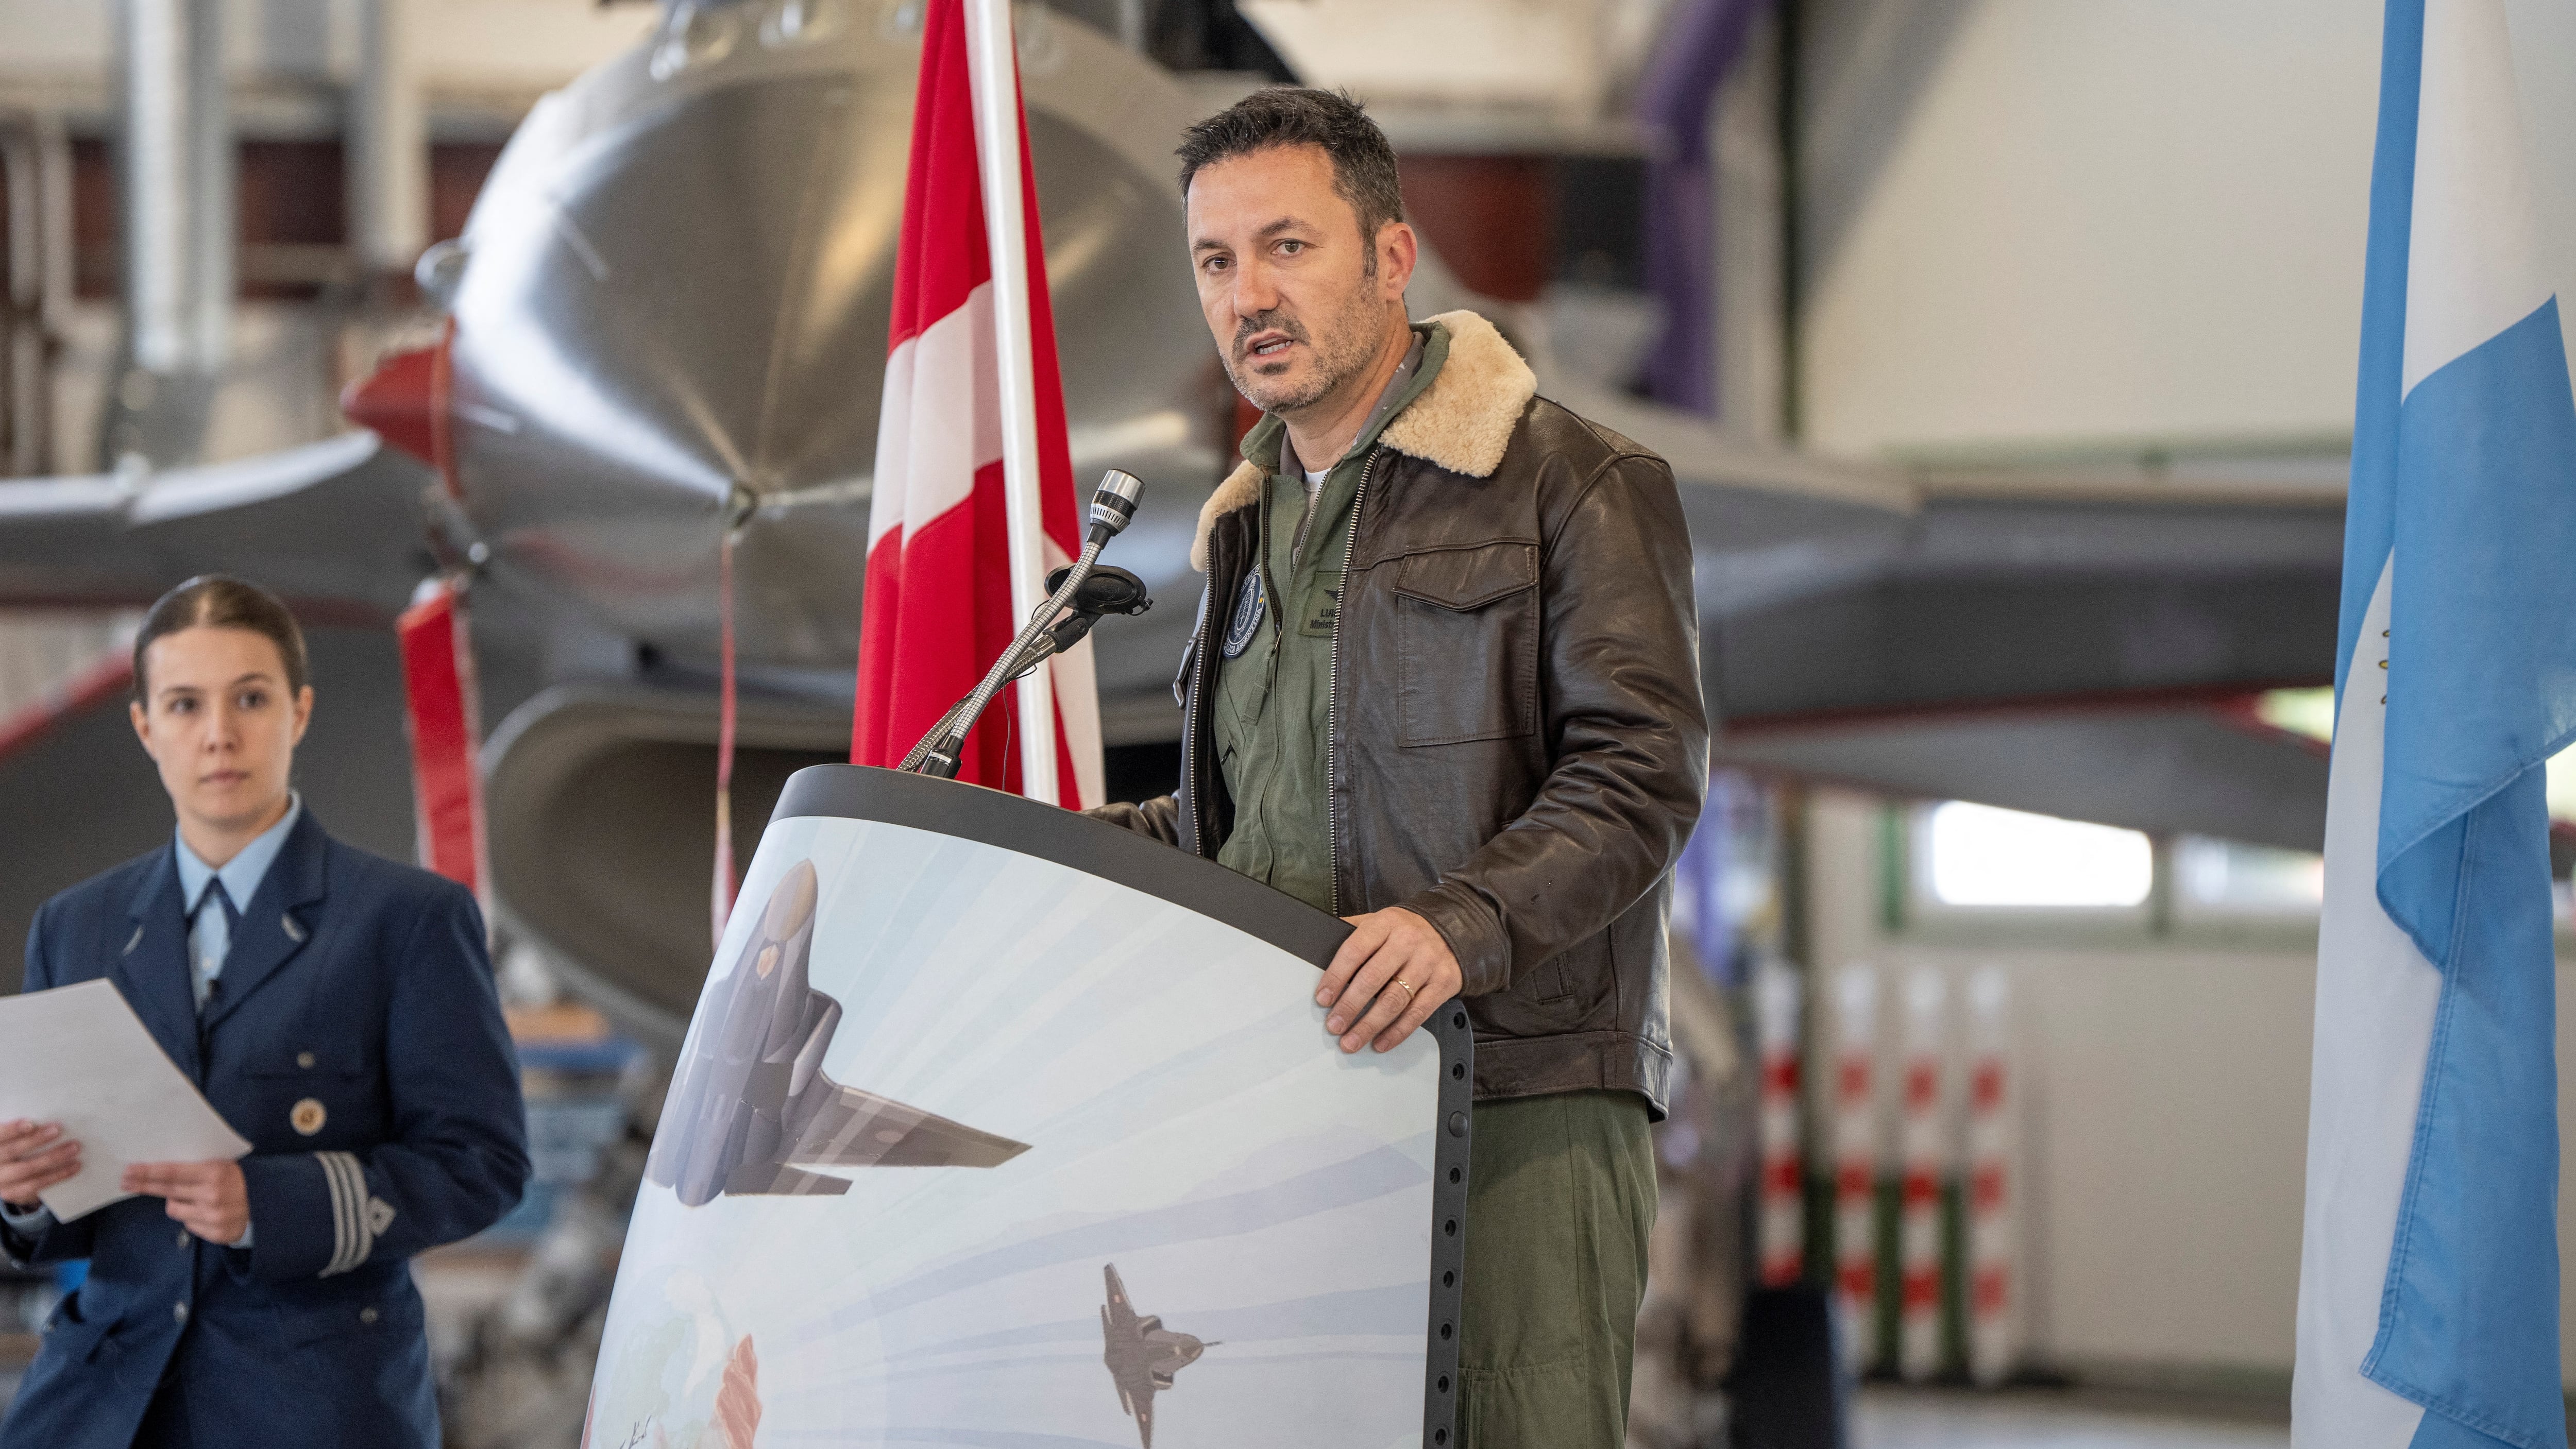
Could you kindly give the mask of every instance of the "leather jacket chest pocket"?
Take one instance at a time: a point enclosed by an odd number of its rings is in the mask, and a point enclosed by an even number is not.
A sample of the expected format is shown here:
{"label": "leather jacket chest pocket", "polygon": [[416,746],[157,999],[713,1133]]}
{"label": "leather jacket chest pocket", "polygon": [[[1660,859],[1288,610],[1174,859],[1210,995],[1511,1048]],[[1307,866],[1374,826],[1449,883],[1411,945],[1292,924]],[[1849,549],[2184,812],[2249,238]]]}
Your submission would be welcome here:
{"label": "leather jacket chest pocket", "polygon": [[1534,545],[1510,542],[1408,555],[1397,562],[1394,587],[1398,654],[1397,684],[1403,746],[1427,746],[1530,735],[1536,728],[1540,611],[1538,551]]}

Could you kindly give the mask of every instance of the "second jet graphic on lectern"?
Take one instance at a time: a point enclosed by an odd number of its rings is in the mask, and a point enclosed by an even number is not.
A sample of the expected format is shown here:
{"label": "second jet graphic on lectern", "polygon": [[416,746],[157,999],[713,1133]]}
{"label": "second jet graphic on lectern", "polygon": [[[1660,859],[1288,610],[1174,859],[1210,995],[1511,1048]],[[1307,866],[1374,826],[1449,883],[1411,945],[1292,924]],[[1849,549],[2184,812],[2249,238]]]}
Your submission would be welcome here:
{"label": "second jet graphic on lectern", "polygon": [[1151,1449],[1153,1436],[1153,1399],[1157,1392],[1174,1388],[1177,1371],[1197,1361],[1211,1343],[1164,1328],[1160,1316],[1136,1314],[1114,1264],[1104,1264],[1107,1300],[1100,1312],[1104,1338],[1104,1360],[1112,1376],[1122,1406],[1136,1422],[1142,1449]]}
{"label": "second jet graphic on lectern", "polygon": [[842,1015],[841,1003],[808,985],[808,964],[819,888],[812,863],[799,862],[776,884],[760,922],[729,976],[711,986],[699,1013],[699,1033],[669,1096],[666,1118],[648,1159],[648,1176],[694,1207],[724,1195],[831,1195],[847,1192],[848,1181],[807,1167],[994,1167],[1026,1151],[1028,1146],[831,1080],[820,1067]]}

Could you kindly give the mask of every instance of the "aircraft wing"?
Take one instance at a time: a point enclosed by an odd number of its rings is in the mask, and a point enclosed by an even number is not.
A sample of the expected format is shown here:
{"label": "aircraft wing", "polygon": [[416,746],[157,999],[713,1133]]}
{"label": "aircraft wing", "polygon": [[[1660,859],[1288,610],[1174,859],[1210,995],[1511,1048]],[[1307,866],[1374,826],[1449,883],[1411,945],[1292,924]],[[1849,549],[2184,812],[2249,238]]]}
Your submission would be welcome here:
{"label": "aircraft wing", "polygon": [[1109,1307],[1103,1306],[1100,1310],[1104,1339],[1104,1362],[1109,1362],[1113,1378],[1113,1386],[1123,1411],[1132,1415],[1135,1410],[1123,1378],[1118,1375],[1114,1363],[1107,1356],[1115,1350],[1115,1329]]}
{"label": "aircraft wing", "polygon": [[894,1100],[832,1082],[820,1076],[812,1096],[821,1098],[804,1119],[787,1162],[804,1167],[944,1166],[993,1168],[1028,1150],[1028,1145],[966,1126]]}
{"label": "aircraft wing", "polygon": [[2076,704],[2033,709],[1892,716],[1817,723],[1794,729],[1744,729],[1719,735],[1711,747],[1715,763],[1910,798],[1952,798],[2160,833],[2202,834],[2309,853],[2322,848],[2329,764],[2322,744],[2265,726],[2246,710],[2186,701],[2153,707],[2089,708]]}
{"label": "aircraft wing", "polygon": [[2340,593],[2343,500],[2336,456],[2014,465],[2008,468],[1892,464],[1752,442],[1688,414],[1589,386],[1534,358],[1546,394],[1662,455],[1671,465],[1691,531],[1711,708],[1731,721],[1775,721],[2082,696],[2107,704],[2128,696],[2258,689],[2330,674]]}
{"label": "aircraft wing", "polygon": [[0,604],[142,604],[196,573],[218,569],[254,578],[299,604],[321,604],[347,622],[377,622],[400,611],[431,564],[425,544],[423,499],[432,471],[367,432],[354,432],[309,445],[236,462],[177,469],[0,482]]}
{"label": "aircraft wing", "polygon": [[2321,751],[2256,723],[2244,704],[2262,690],[2330,681],[2339,608],[2343,506],[2331,459],[2282,464],[2177,465],[2206,475],[2128,478],[2115,467],[1988,473],[1908,468],[1753,444],[1672,410],[1564,384],[1552,393],[1670,460],[1693,536],[1703,673],[1718,763],[1899,795],[1962,799],[2155,831],[2198,833],[2305,851],[2320,848],[2327,772]]}
{"label": "aircraft wing", "polygon": [[1112,1314],[1117,1325],[1123,1328],[1133,1326],[1135,1315],[1120,1278],[1113,1264],[1104,1264],[1105,1287],[1107,1296],[1107,1307],[1104,1311]]}

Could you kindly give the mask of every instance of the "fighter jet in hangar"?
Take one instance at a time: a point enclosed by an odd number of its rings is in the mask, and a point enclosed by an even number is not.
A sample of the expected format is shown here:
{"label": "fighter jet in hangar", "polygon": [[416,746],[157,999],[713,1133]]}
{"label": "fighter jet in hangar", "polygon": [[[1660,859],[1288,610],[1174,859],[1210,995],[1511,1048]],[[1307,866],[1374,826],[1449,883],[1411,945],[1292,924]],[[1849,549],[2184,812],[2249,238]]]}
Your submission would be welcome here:
{"label": "fighter jet in hangar", "polygon": [[[0,603],[137,603],[206,568],[240,571],[292,596],[312,623],[322,710],[298,764],[307,797],[338,831],[390,854],[409,848],[400,686],[386,622],[437,567],[471,567],[495,911],[514,937],[542,944],[580,991],[665,1052],[677,1049],[700,987],[711,842],[718,538],[739,519],[737,632],[746,693],[733,815],[757,823],[792,768],[845,756],[873,451],[918,43],[887,25],[770,25],[783,0],[673,9],[662,33],[545,99],[511,139],[458,242],[421,268],[448,321],[437,347],[393,358],[355,396],[370,431],[235,465],[0,484]],[[1521,341],[1548,392],[1671,459],[1694,535],[1706,681],[1723,761],[2142,827],[2312,848],[2322,839],[2324,761],[2222,706],[2263,687],[2323,681],[2333,655],[2342,505],[2336,496],[1961,491],[1909,471],[1763,448],[1563,374],[1510,305],[1478,301],[1427,257],[1414,309],[1478,306]],[[1199,584],[1185,561],[1192,518],[1225,467],[1231,401],[1182,266],[1173,138],[1200,110],[1178,78],[1072,20],[1032,7],[1021,42],[1024,81],[1078,476],[1116,465],[1149,480],[1144,510],[1111,554],[1172,604],[1097,633],[1105,728],[1113,745],[1177,738],[1169,687]],[[61,884],[126,857],[168,827],[114,700],[99,700],[0,763],[0,810],[75,823],[1,841],[0,938]]]}
{"label": "fighter jet in hangar", "polygon": [[1212,1343],[1164,1328],[1159,1315],[1138,1315],[1113,1264],[1103,1265],[1107,1299],[1101,1310],[1105,1362],[1112,1376],[1121,1406],[1135,1420],[1142,1449],[1153,1449],[1153,1398],[1157,1392],[1174,1388],[1176,1373],[1198,1360]]}

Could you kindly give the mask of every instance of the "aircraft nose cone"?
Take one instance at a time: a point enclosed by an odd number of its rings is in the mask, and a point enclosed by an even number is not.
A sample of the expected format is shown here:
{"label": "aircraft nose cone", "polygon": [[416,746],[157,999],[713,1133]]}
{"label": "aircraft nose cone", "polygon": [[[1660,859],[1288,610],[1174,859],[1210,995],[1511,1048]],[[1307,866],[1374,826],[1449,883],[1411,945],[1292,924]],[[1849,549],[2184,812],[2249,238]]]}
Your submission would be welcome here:
{"label": "aircraft nose cone", "polygon": [[374,431],[388,444],[443,470],[447,465],[450,336],[430,347],[388,354],[370,375],[353,381],[342,392],[340,408],[350,421]]}
{"label": "aircraft nose cone", "polygon": [[763,922],[762,934],[767,940],[783,942],[796,934],[813,914],[818,894],[818,876],[810,861],[798,861],[781,879],[775,888]]}

